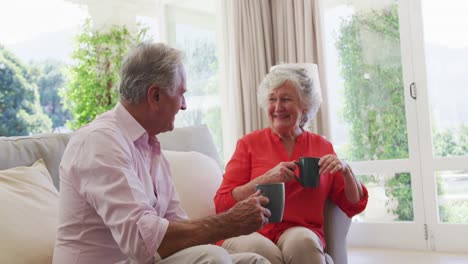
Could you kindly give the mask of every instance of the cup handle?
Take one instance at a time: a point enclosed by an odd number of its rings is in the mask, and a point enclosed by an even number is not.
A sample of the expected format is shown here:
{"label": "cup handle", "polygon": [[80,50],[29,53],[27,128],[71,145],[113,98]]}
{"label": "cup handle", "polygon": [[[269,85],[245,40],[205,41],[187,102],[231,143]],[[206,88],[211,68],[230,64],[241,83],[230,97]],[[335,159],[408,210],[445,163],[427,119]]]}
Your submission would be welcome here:
{"label": "cup handle", "polygon": [[[299,176],[295,175],[294,175],[296,180],[303,186],[303,182],[301,178]],[[300,163],[296,161],[294,161],[295,164],[299,167],[300,167]]]}

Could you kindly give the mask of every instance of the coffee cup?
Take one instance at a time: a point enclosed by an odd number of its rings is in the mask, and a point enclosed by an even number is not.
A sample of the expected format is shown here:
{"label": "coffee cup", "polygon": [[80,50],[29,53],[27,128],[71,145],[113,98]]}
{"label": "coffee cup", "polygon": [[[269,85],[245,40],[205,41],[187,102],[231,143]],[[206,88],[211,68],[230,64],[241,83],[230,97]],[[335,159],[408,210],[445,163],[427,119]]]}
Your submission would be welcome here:
{"label": "coffee cup", "polygon": [[264,207],[270,210],[271,214],[269,221],[271,223],[277,223],[282,221],[284,209],[285,195],[285,188],[284,183],[280,183],[258,184],[255,186],[256,190],[261,190],[262,194],[269,199],[269,203]]}
{"label": "coffee cup", "polygon": [[296,179],[303,187],[308,188],[317,188],[319,185],[320,180],[319,167],[318,163],[320,159],[321,158],[313,157],[300,157],[299,162],[295,162],[296,164],[299,168],[299,176],[296,176]]}

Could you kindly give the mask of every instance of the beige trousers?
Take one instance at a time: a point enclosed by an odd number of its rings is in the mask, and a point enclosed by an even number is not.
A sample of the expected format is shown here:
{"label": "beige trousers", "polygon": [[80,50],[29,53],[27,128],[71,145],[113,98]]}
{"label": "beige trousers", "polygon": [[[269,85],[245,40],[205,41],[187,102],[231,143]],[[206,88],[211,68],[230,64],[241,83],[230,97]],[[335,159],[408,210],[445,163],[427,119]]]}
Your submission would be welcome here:
{"label": "beige trousers", "polygon": [[280,237],[276,245],[271,240],[256,232],[249,235],[237,237],[225,240],[222,246],[224,248],[230,253],[252,252],[261,255],[267,259],[273,264],[304,264],[308,263],[319,264],[333,264],[333,261],[330,256],[324,253],[321,241],[317,235],[312,231],[303,227],[293,227],[285,231]]}
{"label": "beige trousers", "polygon": [[257,264],[269,264],[270,262],[263,257],[257,254],[251,253],[243,253],[229,254],[226,250],[221,247],[213,245],[201,245],[188,248],[175,253],[164,259],[157,261],[156,264],[176,264],[180,263],[189,264]]}

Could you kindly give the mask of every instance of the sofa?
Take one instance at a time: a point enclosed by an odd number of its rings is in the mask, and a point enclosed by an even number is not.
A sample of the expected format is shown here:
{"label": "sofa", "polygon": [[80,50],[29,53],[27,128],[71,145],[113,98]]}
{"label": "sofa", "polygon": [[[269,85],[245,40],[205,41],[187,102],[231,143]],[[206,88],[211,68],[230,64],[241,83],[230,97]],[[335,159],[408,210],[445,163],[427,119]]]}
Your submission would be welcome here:
{"label": "sofa", "polygon": [[[58,169],[62,154],[71,134],[60,133],[58,134],[47,134],[19,137],[0,137],[0,200],[2,204],[0,215],[2,222],[0,226],[0,263],[34,263],[38,264],[51,263],[57,222],[57,213],[59,193],[59,176]],[[180,197],[182,206],[186,211],[190,218],[195,219],[214,214],[215,210],[213,199],[214,195],[222,180],[222,172],[220,159],[208,128],[204,125],[182,128],[177,128],[172,131],[158,135],[163,151],[170,163],[175,185]],[[343,264],[347,263],[346,237],[351,221],[336,205],[328,202],[325,211],[325,232],[327,243],[326,251],[333,259],[335,264]]]}

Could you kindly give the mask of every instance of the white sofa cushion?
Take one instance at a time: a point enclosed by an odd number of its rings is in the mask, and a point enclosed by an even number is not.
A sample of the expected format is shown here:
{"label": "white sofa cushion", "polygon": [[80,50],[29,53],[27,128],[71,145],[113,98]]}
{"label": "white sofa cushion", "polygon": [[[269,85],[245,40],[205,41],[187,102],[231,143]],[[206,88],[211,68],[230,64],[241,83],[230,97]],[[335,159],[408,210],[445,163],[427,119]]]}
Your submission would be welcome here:
{"label": "white sofa cushion", "polygon": [[43,159],[48,170],[53,180],[54,184],[58,189],[59,183],[59,164],[63,153],[71,134],[37,134],[39,135],[14,137],[0,137],[0,170],[2,170],[22,166],[30,166],[39,159]]}
{"label": "white sofa cushion", "polygon": [[0,171],[0,201],[2,201],[0,213],[1,224],[0,227],[0,263],[7,263],[11,264],[22,263],[46,263],[50,264],[52,260],[57,223],[58,211],[58,192],[54,186],[50,175],[46,168],[44,161],[41,159],[34,163],[31,167],[17,167]]}
{"label": "white sofa cushion", "polygon": [[216,161],[205,155],[195,151],[183,152],[163,150],[164,155],[168,160],[170,164],[173,178],[176,189],[180,197],[182,207],[188,215],[190,219],[197,219],[215,214],[215,208],[213,198],[222,181],[222,172]]}
{"label": "white sofa cushion", "polygon": [[219,156],[210,131],[206,125],[198,125],[200,126],[182,127],[176,128],[171,131],[159,134],[157,136],[161,144],[162,149],[174,151],[196,151],[206,155],[212,158],[221,166],[221,161]]}

